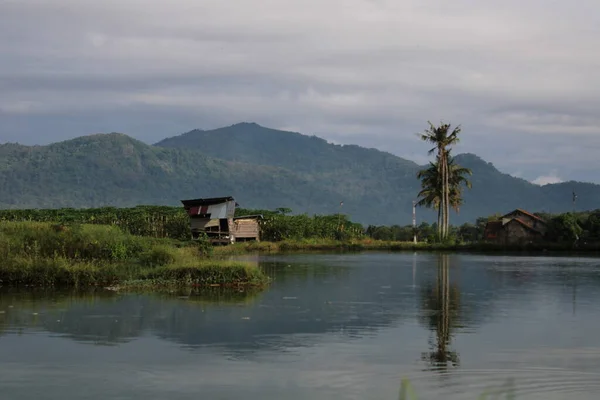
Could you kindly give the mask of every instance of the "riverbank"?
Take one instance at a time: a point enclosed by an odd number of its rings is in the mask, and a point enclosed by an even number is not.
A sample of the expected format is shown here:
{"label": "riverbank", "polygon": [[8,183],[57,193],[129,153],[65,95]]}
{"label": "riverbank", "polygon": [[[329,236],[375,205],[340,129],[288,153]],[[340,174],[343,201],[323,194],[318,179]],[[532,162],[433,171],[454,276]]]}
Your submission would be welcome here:
{"label": "riverbank", "polygon": [[522,252],[537,252],[541,253],[552,252],[570,253],[583,252],[592,253],[596,252],[600,253],[600,244],[580,244],[576,246],[559,243],[534,243],[522,245],[503,245],[491,243],[444,243],[408,242],[380,241],[368,239],[344,241],[324,240],[289,240],[278,242],[245,242],[227,246],[215,247],[213,254],[216,256],[233,255],[249,253],[325,252],[366,251],[388,251],[392,252],[413,251],[489,253]]}
{"label": "riverbank", "polygon": [[228,286],[261,286],[268,283],[268,277],[254,264],[244,262],[213,259],[207,257],[198,243],[184,243],[171,240],[135,236],[124,232],[117,227],[101,225],[81,225],[67,226],[36,222],[0,222],[0,286],[71,287],[102,286],[122,289],[157,288]]}

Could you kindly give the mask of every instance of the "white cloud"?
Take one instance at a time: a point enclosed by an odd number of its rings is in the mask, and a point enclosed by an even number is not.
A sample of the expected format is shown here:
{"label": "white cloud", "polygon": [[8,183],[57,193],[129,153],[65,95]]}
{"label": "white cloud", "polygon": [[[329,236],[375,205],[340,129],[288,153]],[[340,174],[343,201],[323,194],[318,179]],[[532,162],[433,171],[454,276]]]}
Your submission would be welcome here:
{"label": "white cloud", "polygon": [[533,180],[532,183],[543,186],[544,185],[550,184],[554,184],[564,182],[564,180],[559,177],[556,171],[553,171],[548,174],[540,176]]}

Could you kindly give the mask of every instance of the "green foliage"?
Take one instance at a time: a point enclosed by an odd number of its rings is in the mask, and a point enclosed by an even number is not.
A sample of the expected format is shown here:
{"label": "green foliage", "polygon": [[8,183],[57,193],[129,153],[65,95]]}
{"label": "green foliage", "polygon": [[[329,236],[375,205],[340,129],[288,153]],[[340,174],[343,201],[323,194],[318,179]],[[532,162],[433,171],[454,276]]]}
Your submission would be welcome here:
{"label": "green foliage", "polygon": [[[574,244],[587,244],[591,245],[600,244],[600,209],[591,212],[569,213],[555,215],[546,213],[536,214],[548,222],[548,229],[543,242],[544,247],[554,244],[566,244],[570,246]],[[459,226],[450,226],[449,237],[443,243],[447,245],[477,243],[482,241],[487,222],[498,220],[501,216],[497,214],[486,217],[481,217],[477,219],[475,224],[466,223]],[[369,226],[366,231],[367,236],[376,240],[393,241],[411,241],[412,226],[396,226]],[[426,241],[430,243],[439,242],[435,236],[436,229],[435,224],[422,223],[417,229],[417,234],[419,241]]]}
{"label": "green foliage", "polygon": [[596,241],[600,242],[600,210],[596,210],[584,217],[581,225],[584,231],[583,235],[585,240]]}
{"label": "green foliage", "polygon": [[[138,236],[184,240],[190,238],[189,218],[182,207],[171,207],[137,206],[139,207],[121,209],[115,208],[82,209],[16,210],[0,210],[0,221],[26,221],[51,222],[59,224],[85,224],[112,225],[116,231],[120,229],[125,232]],[[235,216],[263,214],[264,218],[261,222],[261,239],[268,241],[278,241],[290,239],[320,238],[327,239],[348,240],[364,237],[362,225],[350,221],[347,216],[342,214],[309,216],[304,214],[300,215],[289,215],[292,210],[285,208],[279,208],[275,210],[255,210],[237,208]],[[205,255],[211,255],[212,249],[207,238],[204,234],[196,243],[201,253]],[[101,235],[106,234],[104,228],[95,233]]]}
{"label": "green foliage", "polygon": [[167,246],[163,245],[158,245],[149,250],[142,253],[139,258],[142,265],[150,267],[164,266],[170,264],[174,263],[176,259],[176,254],[172,247]]}
{"label": "green foliage", "polygon": [[128,233],[139,236],[162,238],[187,239],[190,237],[189,218],[182,207],[152,206],[138,206],[131,208],[120,208],[110,207],[83,209],[64,208],[60,209],[38,209],[0,210],[0,221],[24,221],[53,222],[59,224],[87,224],[112,225],[119,228]]}
{"label": "green foliage", "polygon": [[85,286],[108,285],[118,281],[123,275],[115,265],[99,265],[95,263],[83,261],[76,261],[59,256],[55,257],[45,258],[37,256],[16,255],[4,260],[0,267],[0,283],[4,285],[21,285],[46,287],[51,286],[65,286],[80,287]]}
{"label": "green foliage", "polygon": [[[237,273],[239,265],[230,265],[226,262],[213,260],[202,260],[202,253],[195,243],[191,246],[176,247],[168,240],[131,235],[114,226],[96,225],[56,225],[45,222],[10,222],[2,221],[0,228],[0,285],[65,286],[113,285],[134,279],[143,279],[147,276],[153,276],[152,271],[164,268],[194,270],[193,279],[196,283],[213,279],[218,269],[221,277],[236,277],[231,283],[241,283],[243,277]],[[255,271],[246,271],[253,281],[261,277],[266,278],[256,267]]]}
{"label": "green foliage", "polygon": [[60,257],[64,258],[91,261],[119,261],[138,256],[146,249],[153,245],[153,240],[149,238],[143,238],[127,234],[116,227],[110,226],[84,225],[60,226],[37,222],[0,222],[0,258],[7,259],[15,255],[20,254],[45,258]]}
{"label": "green foliage", "polygon": [[[54,208],[77,207],[96,208],[105,206],[130,207],[140,204],[180,206],[179,200],[188,198],[233,195],[242,207],[271,209],[289,207],[297,213],[326,215],[340,212],[339,200],[344,199],[343,211],[354,221],[366,224],[410,224],[412,203],[421,187],[416,175],[421,166],[388,153],[351,145],[333,145],[320,138],[269,129],[255,124],[240,124],[213,131],[194,131],[150,146],[121,134],[92,135],[45,146],[0,145],[0,208]],[[574,189],[578,194],[577,209],[590,209],[596,207],[600,200],[600,185],[571,182],[541,187],[500,172],[490,164],[471,154],[462,154],[455,157],[457,163],[473,171],[473,189],[464,193],[460,214],[452,215],[452,223],[473,222],[478,216],[507,212],[516,208],[565,212],[572,209],[571,193]],[[418,216],[420,221],[435,222],[435,212],[423,209]],[[181,228],[180,235],[185,238],[188,234],[186,222],[172,221]],[[170,233],[169,237],[179,237],[177,233]]]}
{"label": "green foliage", "polygon": [[476,225],[467,223],[458,227],[456,234],[460,241],[467,242],[477,242],[483,238],[483,231],[485,228],[485,224],[482,229],[481,225]]}
{"label": "green foliage", "polygon": [[576,216],[570,212],[565,214],[559,215],[554,217],[548,221],[548,229],[546,236],[549,241],[556,242],[568,242],[572,243],[580,239],[583,231]]}
{"label": "green foliage", "polygon": [[391,241],[412,242],[416,231],[417,240],[432,243],[437,241],[436,235],[437,229],[437,225],[424,222],[413,229],[412,225],[401,226],[397,225],[389,226],[378,226],[370,225],[366,230],[366,235],[372,239],[386,241]]}
{"label": "green foliage", "polygon": [[422,190],[418,194],[418,205],[423,205],[429,208],[435,208],[438,212],[438,223],[439,227],[438,236],[441,241],[448,240],[450,226],[449,217],[450,208],[454,208],[457,212],[463,203],[462,194],[462,188],[463,184],[470,188],[472,184],[464,176],[472,173],[470,169],[461,167],[455,163],[450,154],[452,147],[460,141],[459,135],[461,131],[460,125],[450,132],[450,124],[442,124],[436,127],[429,121],[429,128],[420,135],[422,140],[433,145],[428,154],[436,154],[436,162],[430,164],[428,168],[418,172],[417,176],[421,181]]}
{"label": "green foliage", "polygon": [[286,208],[278,208],[274,210],[268,210],[236,209],[236,215],[252,215],[261,214],[264,218],[261,222],[261,240],[276,242],[287,240],[314,239],[338,240],[343,241],[357,239],[364,237],[364,229],[362,225],[351,221],[347,215],[340,214],[328,215],[317,215],[309,216],[305,214],[295,215],[289,215],[293,210]]}
{"label": "green foliage", "polygon": [[210,241],[206,233],[199,233],[198,237],[197,238],[194,242],[194,243],[197,247],[200,255],[207,257],[213,254],[213,246]]}
{"label": "green foliage", "polygon": [[359,238],[364,236],[362,225],[352,222],[344,215],[316,215],[311,217],[307,215],[297,215],[269,214],[261,223],[261,240],[271,241],[276,242],[291,239],[308,239],[315,238],[324,239],[347,240]]}
{"label": "green foliage", "polygon": [[236,285],[248,283],[259,284],[264,281],[264,277],[257,268],[245,264],[240,262],[233,262],[227,264],[226,268],[222,265],[214,263],[208,263],[198,266],[170,266],[158,268],[147,272],[142,279],[166,282],[177,282],[181,285],[192,286],[223,285]]}

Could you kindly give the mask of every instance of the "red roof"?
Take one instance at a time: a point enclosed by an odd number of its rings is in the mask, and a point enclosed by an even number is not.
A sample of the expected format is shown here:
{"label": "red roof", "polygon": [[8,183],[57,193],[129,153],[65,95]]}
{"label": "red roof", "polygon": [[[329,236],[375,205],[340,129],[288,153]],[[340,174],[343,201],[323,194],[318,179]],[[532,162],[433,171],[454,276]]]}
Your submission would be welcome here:
{"label": "red roof", "polygon": [[502,218],[503,218],[513,213],[518,212],[528,216],[537,220],[541,222],[546,223],[546,221],[539,217],[522,209],[518,209],[520,208],[514,210],[509,213],[505,214]]}

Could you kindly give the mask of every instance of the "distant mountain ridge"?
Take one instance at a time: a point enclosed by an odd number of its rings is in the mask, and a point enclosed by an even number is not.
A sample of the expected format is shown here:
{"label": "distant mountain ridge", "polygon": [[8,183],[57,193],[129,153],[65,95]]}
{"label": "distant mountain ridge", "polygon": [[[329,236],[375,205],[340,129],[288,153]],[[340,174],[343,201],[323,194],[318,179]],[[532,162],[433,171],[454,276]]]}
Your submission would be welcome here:
{"label": "distant mountain ridge", "polygon": [[[242,123],[213,130],[195,130],[149,145],[120,133],[90,135],[45,146],[0,145],[0,208],[32,208],[123,206],[146,204],[180,205],[179,200],[185,198],[233,195],[244,208],[265,208],[288,207],[298,213],[335,213],[341,211],[362,224],[407,224],[411,222],[412,203],[420,188],[416,173],[422,166],[389,153],[353,145],[335,145],[317,137],[266,128],[254,123]],[[472,154],[460,154],[455,157],[458,163],[473,170],[473,190],[465,190],[465,203],[458,214],[451,215],[451,223],[473,221],[478,217],[522,208],[534,211],[561,212],[572,210],[571,194],[574,189],[578,194],[578,209],[600,209],[600,185],[575,182],[538,186],[525,180],[501,173],[491,164]],[[431,210],[418,209],[418,222],[436,218]]]}

